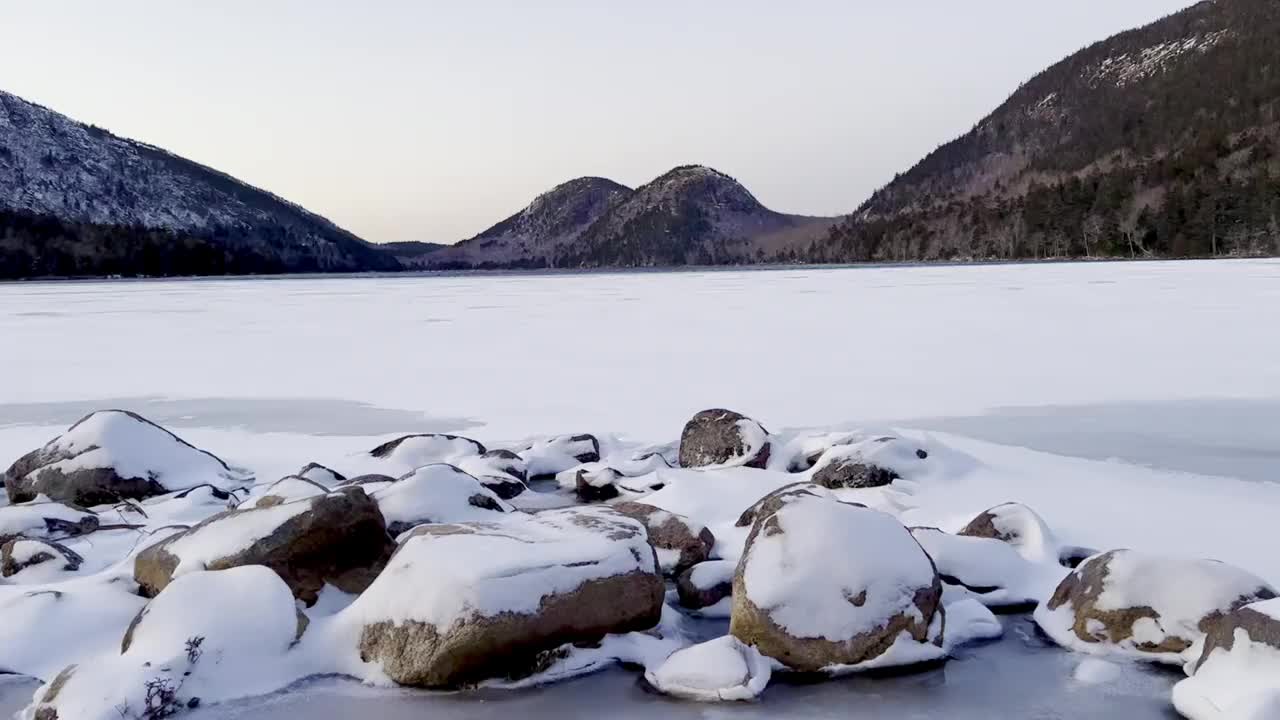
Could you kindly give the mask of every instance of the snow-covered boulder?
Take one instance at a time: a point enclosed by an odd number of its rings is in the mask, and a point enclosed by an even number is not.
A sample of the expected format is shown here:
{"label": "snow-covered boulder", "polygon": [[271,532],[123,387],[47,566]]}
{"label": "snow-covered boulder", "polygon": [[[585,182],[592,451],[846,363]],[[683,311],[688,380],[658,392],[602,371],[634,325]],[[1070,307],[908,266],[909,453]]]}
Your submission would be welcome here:
{"label": "snow-covered boulder", "polygon": [[615,511],[639,521],[646,527],[650,544],[654,547],[662,572],[669,574],[675,574],[708,558],[715,543],[714,535],[703,525],[683,516],[640,502],[622,502],[611,506]]}
{"label": "snow-covered boulder", "polygon": [[421,466],[438,463],[457,462],[460,458],[484,455],[487,450],[483,444],[472,439],[455,435],[428,433],[401,436],[376,447],[368,452],[368,470],[399,476]]}
{"label": "snow-covered boulder", "polygon": [[676,587],[680,605],[690,609],[704,611],[710,608],[719,608],[723,605],[723,612],[712,612],[703,614],[728,615],[730,609],[726,600],[732,596],[733,580],[736,568],[736,562],[724,560],[708,560],[689,567],[679,574],[676,580]]}
{"label": "snow-covered boulder", "polygon": [[42,538],[77,536],[96,531],[100,525],[100,519],[95,513],[56,502],[34,502],[0,507],[0,544],[16,537]]}
{"label": "snow-covered boulder", "polygon": [[320,483],[299,475],[291,475],[280,479],[269,485],[261,486],[253,491],[240,505],[246,507],[268,507],[327,494],[330,490]]}
{"label": "snow-covered boulder", "polygon": [[1174,706],[1182,715],[1193,720],[1273,720],[1280,717],[1280,599],[1272,599],[1238,608],[1211,625],[1205,639],[1191,652],[1198,655],[1185,667],[1189,677],[1174,686],[1172,697]]}
{"label": "snow-covered boulder", "polygon": [[771,676],[771,662],[752,646],[746,645],[732,636],[725,636],[676,651],[657,668],[646,672],[645,679],[654,688],[666,694],[685,699],[700,701],[734,701],[755,699],[766,688]]}
{"label": "snow-covered boulder", "polygon": [[1251,602],[1276,597],[1276,593],[1264,580],[1238,568],[1217,561],[1152,555],[1128,550],[1115,550],[1092,557],[1068,575],[1057,588],[1050,599],[1036,610],[1035,621],[1055,641],[1066,648],[1098,654],[1112,654],[1174,664],[1184,663],[1183,653],[1199,640],[1226,614]]}
{"label": "snow-covered boulder", "polygon": [[177,577],[193,572],[224,569],[246,565],[264,565],[275,571],[292,589],[296,597],[312,605],[326,582],[345,592],[359,593],[369,586],[394,548],[378,505],[357,485],[320,496],[263,508],[234,509],[213,516],[195,526],[144,549],[134,560],[134,577],[146,595],[155,596]]}
{"label": "snow-covered boulder", "polygon": [[390,485],[374,492],[372,496],[384,518],[388,532],[396,536],[418,525],[429,523],[444,523],[501,519],[503,513],[513,512],[513,508],[473,477],[454,466],[446,464],[434,464],[418,468]]}
{"label": "snow-covered boulder", "polygon": [[853,444],[865,438],[862,434],[851,432],[813,432],[794,436],[784,441],[776,440],[772,443],[772,450],[769,462],[770,469],[792,473],[798,473],[810,470],[827,451],[834,447]]}
{"label": "snow-covered boulder", "polygon": [[736,412],[724,409],[712,409],[699,412],[688,421],[682,431],[679,450],[679,466],[686,468],[710,468],[730,466],[743,466],[763,469],[768,463],[771,448],[768,432],[760,423]]}
{"label": "snow-covered boulder", "polygon": [[1034,562],[1048,561],[1059,562],[1060,550],[1056,538],[1042,518],[1030,508],[1020,503],[1004,503],[982,512],[963,527],[957,534],[961,536],[999,540],[1009,544],[1025,558]]}
{"label": "snow-covered boulder", "polygon": [[525,462],[519,455],[509,450],[497,449],[488,451],[480,456],[467,456],[456,459],[453,463],[462,470],[473,476],[503,500],[508,500],[526,491],[527,467]]}
{"label": "snow-covered boulder", "polygon": [[610,466],[591,470],[585,468],[577,470],[574,474],[574,491],[580,501],[588,503],[595,502],[601,502],[617,498],[620,494],[617,483],[624,477]]}
{"label": "snow-covered boulder", "polygon": [[[983,605],[1007,612],[1024,612],[1033,609],[1041,597],[1052,589],[1056,578],[1030,563],[1008,544],[995,539],[952,535],[935,528],[918,527],[911,529],[911,533],[933,560],[948,593],[970,594]],[[1061,571],[1057,570],[1056,576],[1061,578]],[[1050,578],[1046,587],[1045,578]]]}
{"label": "snow-covered boulder", "polygon": [[349,479],[340,484],[338,487],[360,487],[364,489],[367,494],[371,494],[396,482],[396,478],[391,476],[379,473],[372,473],[355,476]]}
{"label": "snow-covered boulder", "polygon": [[815,498],[834,499],[833,495],[826,489],[809,482],[798,482],[783,486],[766,494],[741,513],[735,524],[736,527],[749,527],[755,523],[758,517],[768,516],[787,504],[803,498]]}
{"label": "snow-covered boulder", "polygon": [[16,461],[4,474],[6,491],[12,504],[31,501],[42,495],[50,499],[85,507],[118,502],[122,499],[140,499],[205,484],[221,487],[239,486],[251,479],[244,473],[233,469],[214,455],[194,447],[163,428],[134,413],[120,410],[104,410],[90,414],[70,427],[66,432]]}
{"label": "snow-covered boulder", "polygon": [[518,454],[526,463],[527,480],[550,477],[583,464],[599,462],[601,458],[599,440],[595,436],[588,434],[558,436],[532,443]]}
{"label": "snow-covered boulder", "polygon": [[251,695],[276,689],[281,681],[277,667],[306,627],[306,618],[297,610],[290,589],[270,570],[255,565],[219,571],[191,573],[175,581],[139,612],[115,650],[89,662],[69,667],[37,691],[33,703],[22,715],[30,720],[117,720],[122,717],[158,718],[231,696]]}
{"label": "snow-covered boulder", "polygon": [[492,468],[496,472],[503,473],[523,482],[528,479],[528,472],[527,463],[516,452],[505,449],[496,449],[485,452],[482,457]]}
{"label": "snow-covered boulder", "polygon": [[942,583],[929,556],[901,523],[887,513],[823,498],[800,497],[770,513],[757,516],[734,577],[730,633],[793,671],[835,673],[922,663],[944,657]]}
{"label": "snow-covered boulder", "polygon": [[642,524],[604,507],[544,511],[533,515],[513,514],[501,523],[424,524],[409,533],[379,579],[336,619],[350,631],[362,660],[369,664],[366,674],[410,686],[453,687],[496,677],[515,677],[534,670],[542,654],[569,643],[598,641],[603,635],[650,629],[660,621],[665,588]]}
{"label": "snow-covered boulder", "polygon": [[19,538],[8,540],[0,549],[0,574],[7,578],[17,575],[30,568],[38,568],[45,571],[43,579],[55,579],[47,576],[63,572],[76,572],[83,562],[83,557],[60,543],[54,541]]}
{"label": "snow-covered boulder", "polygon": [[343,475],[332,469],[318,463],[311,462],[302,467],[295,475],[317,483],[326,487],[331,488],[346,482],[347,478]]}
{"label": "snow-covered boulder", "polygon": [[813,466],[811,478],[814,483],[829,489],[882,487],[901,477],[905,473],[909,475],[921,467],[928,456],[925,451],[906,441],[892,437],[879,437],[857,443],[835,446],[824,453]]}

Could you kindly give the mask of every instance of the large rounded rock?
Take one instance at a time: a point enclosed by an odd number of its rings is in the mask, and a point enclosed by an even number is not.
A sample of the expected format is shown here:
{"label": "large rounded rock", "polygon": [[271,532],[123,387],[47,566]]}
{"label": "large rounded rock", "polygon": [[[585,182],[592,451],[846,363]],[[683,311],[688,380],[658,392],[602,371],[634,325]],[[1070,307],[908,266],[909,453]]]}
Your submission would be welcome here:
{"label": "large rounded rock", "polygon": [[246,566],[215,572],[194,572],[179,578],[136,614],[123,636],[108,652],[68,668],[35,693],[35,700],[24,716],[42,720],[105,720],[123,717],[153,718],[168,717],[197,704],[215,702],[231,697],[260,694],[277,689],[282,677],[274,669],[288,662],[287,653],[306,628],[307,619],[298,609],[289,589],[273,572],[260,566]]}
{"label": "large rounded rock", "polygon": [[368,452],[368,462],[361,464],[372,472],[378,472],[398,476],[424,465],[443,463],[456,463],[465,458],[479,457],[488,450],[483,444],[473,439],[449,434],[426,433],[401,436],[376,447]]}
{"label": "large rounded rock", "polygon": [[395,537],[420,524],[492,520],[501,519],[502,514],[512,512],[513,508],[473,477],[454,466],[446,464],[435,464],[418,468],[390,485],[374,492],[373,497],[385,520],[388,531]]}
{"label": "large rounded rock", "polygon": [[859,489],[885,486],[902,477],[904,473],[910,474],[922,468],[928,456],[926,452],[913,444],[894,437],[879,437],[857,443],[835,446],[824,452],[814,465],[811,479],[816,484],[829,489]]}
{"label": "large rounded rock", "polygon": [[824,498],[800,497],[770,513],[757,516],[734,577],[731,634],[793,671],[834,673],[917,663],[943,658],[944,611],[941,600],[942,585],[932,561],[903,525],[886,513]]}
{"label": "large rounded rock", "polygon": [[1240,607],[1212,624],[1201,646],[1192,651],[1196,656],[1185,666],[1189,678],[1178,683],[1174,688],[1172,696],[1174,706],[1183,715],[1194,720],[1268,720],[1279,717],[1280,707],[1280,598]]}
{"label": "large rounded rock", "polygon": [[49,443],[17,460],[4,474],[5,487],[11,503],[27,502],[42,494],[50,499],[84,507],[115,503],[125,499],[141,499],[203,484],[225,487],[241,485],[250,479],[245,473],[232,469],[214,455],[194,447],[163,428],[134,413],[120,410],[103,410],[88,415]]}
{"label": "large rounded rock", "polygon": [[390,679],[405,686],[456,687],[495,677],[518,677],[533,671],[543,653],[570,643],[595,642],[607,634],[650,629],[659,622],[665,589],[642,524],[603,507],[546,511],[531,515],[515,514],[502,523],[437,524],[418,527],[405,538],[382,576],[336,620],[352,629],[363,661],[377,664]]}
{"label": "large rounded rock", "polygon": [[1152,555],[1128,550],[1115,550],[1090,558],[1067,576],[1056,589],[1049,601],[1038,608],[1034,616],[1041,629],[1062,646],[1089,652],[1114,654],[1174,664],[1183,663],[1182,654],[1202,637],[1225,615],[1248,603],[1276,597],[1275,591],[1263,580],[1243,570],[1217,561]]}
{"label": "large rounded rock", "polygon": [[797,500],[805,498],[813,498],[834,499],[833,495],[825,489],[808,482],[798,482],[783,486],[766,494],[741,513],[735,523],[735,527],[749,527],[754,524],[759,517],[765,517],[774,513],[782,507]]}
{"label": "large rounded rock", "polygon": [[599,440],[594,435],[586,434],[556,436],[535,442],[520,452],[519,456],[526,464],[527,480],[540,479],[554,476],[583,464],[599,462],[601,458]]}
{"label": "large rounded rock", "polygon": [[641,522],[647,529],[649,542],[654,548],[661,568],[665,573],[674,574],[708,558],[715,542],[714,536],[708,528],[683,516],[640,502],[623,502],[611,506],[613,510]]}
{"label": "large rounded rock", "polygon": [[366,589],[380,571],[394,548],[378,505],[358,486],[349,486],[321,496],[263,508],[237,509],[214,515],[199,524],[143,550],[135,559],[134,576],[144,594],[154,597],[176,577],[192,572],[224,569],[248,565],[263,565],[275,571],[291,588],[296,597],[311,605],[326,582],[345,592],[358,593]]}
{"label": "large rounded rock", "polygon": [[686,468],[737,466],[765,468],[771,455],[768,431],[759,423],[734,411],[722,409],[700,411],[686,423],[681,435],[679,451],[679,466]]}

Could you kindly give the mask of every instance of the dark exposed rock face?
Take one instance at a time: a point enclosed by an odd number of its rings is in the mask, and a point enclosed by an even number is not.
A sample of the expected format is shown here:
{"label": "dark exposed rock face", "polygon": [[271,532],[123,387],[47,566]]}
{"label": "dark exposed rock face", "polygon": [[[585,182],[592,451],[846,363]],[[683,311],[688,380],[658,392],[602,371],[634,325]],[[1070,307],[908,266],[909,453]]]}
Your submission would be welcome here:
{"label": "dark exposed rock face", "polygon": [[[298,598],[311,605],[326,582],[346,592],[359,593],[370,585],[394,549],[379,507],[356,485],[322,496],[271,507],[232,510],[213,516],[188,530],[144,549],[135,559],[134,576],[145,595],[153,597],[172,581],[185,552],[195,553],[194,544],[183,541],[199,536],[198,542],[225,546],[225,551],[210,553],[207,547],[200,547],[201,566],[183,570],[216,570],[248,565],[265,565],[274,571],[288,584]],[[227,528],[241,524],[276,523],[274,529],[262,538],[249,542]]]}
{"label": "dark exposed rock face", "polygon": [[888,485],[899,477],[895,471],[851,458],[842,458],[820,467],[813,475],[813,483],[830,489],[847,488],[870,488]]}
{"label": "dark exposed rock face", "polygon": [[62,570],[71,571],[78,570],[83,561],[82,557],[67,547],[55,541],[17,538],[6,541],[0,549],[0,575],[8,578],[29,567],[46,563],[57,563]]}
{"label": "dark exposed rock face", "polygon": [[1195,661],[1195,671],[1204,666],[1216,649],[1231,651],[1235,648],[1237,630],[1243,630],[1248,636],[1250,642],[1263,645],[1280,652],[1280,621],[1270,615],[1243,605],[1208,624],[1204,645],[1200,655]]}
{"label": "dark exposed rock face", "polygon": [[615,511],[639,521],[647,527],[649,543],[658,551],[659,562],[664,571],[674,574],[708,558],[715,544],[715,537],[709,529],[684,517],[641,502],[624,502],[609,506]]}
{"label": "dark exposed rock face", "polygon": [[610,468],[603,468],[595,471],[589,471],[585,469],[578,470],[575,477],[575,491],[580,501],[587,503],[602,502],[617,498],[619,494],[617,482],[622,476],[617,471]]}
{"label": "dark exposed rock face", "polygon": [[192,446],[163,428],[134,413],[121,410],[104,410],[90,414],[71,426],[64,434],[17,460],[4,474],[5,487],[11,503],[29,502],[42,494],[54,500],[84,507],[118,502],[125,499],[142,499],[203,482],[226,484],[240,482],[246,479],[212,454]]}
{"label": "dark exposed rock face", "polygon": [[723,560],[709,560],[694,565],[682,571],[676,579],[676,588],[681,606],[694,610],[709,607],[732,595],[733,581],[735,563]]}
{"label": "dark exposed rock face", "polygon": [[679,463],[681,467],[692,468],[737,464],[755,468],[764,468],[768,462],[770,451],[767,431],[757,422],[734,411],[722,409],[700,411],[688,421],[682,432],[679,451]]}

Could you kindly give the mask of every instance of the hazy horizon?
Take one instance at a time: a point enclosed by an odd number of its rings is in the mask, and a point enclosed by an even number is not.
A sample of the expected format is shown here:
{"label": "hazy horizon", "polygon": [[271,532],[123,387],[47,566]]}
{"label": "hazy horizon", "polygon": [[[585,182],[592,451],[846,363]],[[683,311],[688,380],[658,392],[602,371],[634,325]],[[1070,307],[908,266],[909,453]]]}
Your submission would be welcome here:
{"label": "hazy horizon", "polygon": [[50,0],[5,8],[8,34],[0,55],[8,72],[1,88],[85,122],[204,163],[291,200],[374,242],[413,240],[450,243],[472,236],[523,207],[536,195],[575,176],[602,176],[635,187],[680,164],[706,164],[735,177],[773,210],[810,215],[843,215],[934,148],[966,131],[1032,75],[1086,45],[1194,4],[1186,0],[1133,0],[1122,5],[1089,0],[1052,7],[998,0],[960,6],[922,0],[894,5],[813,0],[787,4],[710,0],[690,6],[668,0],[632,7],[568,0],[537,5],[498,0],[456,3],[386,0],[357,7],[338,2],[228,0],[214,4]]}

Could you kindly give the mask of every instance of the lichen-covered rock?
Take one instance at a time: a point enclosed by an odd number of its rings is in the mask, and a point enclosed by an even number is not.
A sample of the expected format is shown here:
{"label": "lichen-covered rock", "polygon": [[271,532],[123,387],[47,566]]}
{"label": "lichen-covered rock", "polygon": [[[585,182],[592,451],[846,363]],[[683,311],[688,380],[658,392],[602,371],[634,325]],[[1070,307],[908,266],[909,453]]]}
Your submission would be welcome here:
{"label": "lichen-covered rock", "polygon": [[418,468],[390,485],[376,491],[372,496],[383,515],[388,530],[394,537],[420,524],[491,520],[498,520],[502,514],[512,512],[513,508],[473,477],[454,466],[445,464],[435,464]]}
{"label": "lichen-covered rock", "polygon": [[16,538],[6,541],[0,549],[0,576],[11,577],[28,568],[47,564],[56,571],[74,572],[78,570],[84,559],[78,554],[60,543],[49,540],[40,540],[21,538]]}
{"label": "lichen-covered rock", "polygon": [[211,517],[193,527],[146,548],[135,558],[134,577],[144,594],[154,597],[177,577],[191,572],[226,569],[246,565],[263,565],[275,571],[300,599],[311,605],[326,582],[345,592],[358,593],[367,588],[382,568],[394,548],[378,505],[358,486],[348,486],[325,495],[268,507],[229,510]]}
{"label": "lichen-covered rock", "polygon": [[1244,605],[1277,596],[1268,583],[1243,570],[1217,561],[1152,555],[1128,550],[1115,550],[1092,557],[1069,574],[1034,615],[1038,624],[1050,637],[1064,647],[1094,653],[1107,653],[1174,664],[1183,664],[1182,654],[1203,638],[1222,617]]}
{"label": "lichen-covered rock", "polygon": [[708,560],[696,564],[682,571],[676,579],[676,589],[681,606],[693,610],[702,610],[716,606],[724,600],[731,597],[736,564],[732,561],[722,560]]}
{"label": "lichen-covered rock", "polygon": [[175,581],[137,613],[122,637],[110,651],[62,671],[51,683],[40,688],[23,716],[40,720],[110,720],[122,717],[166,717],[187,708],[236,696],[261,694],[276,689],[281,677],[273,668],[288,661],[286,654],[306,629],[308,619],[298,609],[289,588],[269,569],[253,565],[212,572],[189,573]]}
{"label": "lichen-covered rock", "polygon": [[714,536],[708,528],[683,516],[640,502],[624,502],[610,506],[617,512],[640,521],[646,527],[650,544],[654,547],[661,569],[668,574],[675,574],[708,558],[715,542]]}
{"label": "lichen-covered rock", "polygon": [[100,519],[95,513],[82,509],[55,502],[36,502],[0,507],[0,544],[18,537],[42,539],[83,535],[96,531],[100,525]]}
{"label": "lichen-covered rock", "polygon": [[878,511],[825,498],[803,496],[768,513],[757,514],[734,578],[730,634],[794,671],[835,673],[923,663],[944,658],[942,584],[932,561],[908,531],[894,517]]}
{"label": "lichen-covered rock", "polygon": [[598,641],[603,635],[649,629],[659,623],[665,590],[642,524],[603,507],[545,511],[531,515],[516,514],[500,523],[481,522],[427,525],[414,529],[404,540],[382,576],[336,619],[357,636],[360,655],[365,662],[377,663],[385,675],[399,684],[426,687],[458,687],[488,678],[521,676],[535,669],[540,656],[566,644]]}
{"label": "lichen-covered rock", "polygon": [[770,454],[770,444],[768,432],[760,423],[736,412],[724,409],[712,409],[699,412],[686,423],[681,435],[678,461],[682,468],[704,468],[734,466],[766,468]]}
{"label": "lichen-covered rock", "polygon": [[50,499],[84,507],[114,503],[127,499],[140,499],[206,484],[222,487],[238,486],[250,480],[247,474],[232,468],[212,454],[194,447],[163,428],[134,413],[120,410],[104,410],[90,414],[73,425],[63,434],[17,460],[3,475],[6,489],[11,503],[29,502],[42,495]]}
{"label": "lichen-covered rock", "polygon": [[1271,720],[1280,716],[1280,599],[1272,599],[1237,608],[1211,624],[1203,641],[1189,653],[1194,656],[1185,669],[1190,677],[1178,683],[1172,693],[1173,704],[1180,713],[1191,720]]}

